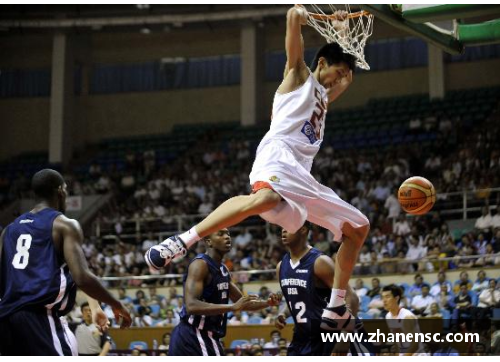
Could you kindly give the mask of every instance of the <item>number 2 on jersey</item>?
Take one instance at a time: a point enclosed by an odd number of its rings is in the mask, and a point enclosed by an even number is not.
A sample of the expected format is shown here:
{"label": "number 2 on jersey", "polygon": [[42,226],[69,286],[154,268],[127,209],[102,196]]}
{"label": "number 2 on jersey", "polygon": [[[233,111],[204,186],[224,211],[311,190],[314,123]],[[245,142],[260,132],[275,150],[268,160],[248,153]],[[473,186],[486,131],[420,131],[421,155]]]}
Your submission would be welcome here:
{"label": "number 2 on jersey", "polygon": [[21,234],[17,240],[16,251],[18,252],[14,256],[12,263],[15,269],[24,269],[27,267],[29,260],[29,250],[31,246],[32,236],[28,234]]}
{"label": "number 2 on jersey", "polygon": [[[295,305],[295,309],[300,311],[297,314],[296,318],[296,322],[299,323],[307,323],[307,318],[303,318],[304,313],[305,315],[306,310],[306,306],[304,302],[297,302]],[[290,310],[293,310],[291,302],[289,302],[290,304]]]}

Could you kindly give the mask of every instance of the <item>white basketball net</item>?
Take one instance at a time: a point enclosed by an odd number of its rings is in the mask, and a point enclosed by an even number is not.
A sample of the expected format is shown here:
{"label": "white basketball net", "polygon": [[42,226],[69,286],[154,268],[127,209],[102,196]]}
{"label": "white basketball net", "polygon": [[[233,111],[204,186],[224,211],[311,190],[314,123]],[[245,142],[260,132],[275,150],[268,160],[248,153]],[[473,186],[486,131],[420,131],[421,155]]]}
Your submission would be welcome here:
{"label": "white basketball net", "polygon": [[[373,29],[373,22],[374,16],[366,12],[359,16],[352,16],[349,4],[345,5],[345,9],[336,8],[334,5],[329,5],[329,11],[324,11],[326,5],[319,6],[311,4],[312,9],[311,13],[322,15],[320,17],[309,14],[308,19],[308,24],[315,29],[325,38],[328,43],[336,43],[340,45],[344,52],[353,55],[356,59],[356,65],[363,69],[369,70],[370,68],[365,59],[364,50],[367,40],[372,35]],[[333,12],[343,10],[350,14],[345,20],[339,20],[333,16]]]}

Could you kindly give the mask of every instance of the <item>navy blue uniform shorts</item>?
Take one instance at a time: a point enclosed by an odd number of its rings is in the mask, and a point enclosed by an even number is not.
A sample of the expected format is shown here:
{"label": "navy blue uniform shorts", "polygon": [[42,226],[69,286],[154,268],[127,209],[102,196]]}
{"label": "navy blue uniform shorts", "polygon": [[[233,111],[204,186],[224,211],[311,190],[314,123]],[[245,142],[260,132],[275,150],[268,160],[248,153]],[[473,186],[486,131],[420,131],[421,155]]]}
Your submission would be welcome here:
{"label": "navy blue uniform shorts", "polygon": [[52,315],[50,311],[43,309],[37,311],[25,310],[20,310],[0,320],[0,354],[6,356],[26,355],[27,356],[72,356],[77,350],[74,337],[66,326],[62,324],[59,318]]}
{"label": "navy blue uniform shorts", "polygon": [[214,356],[225,355],[224,350],[218,338],[214,337],[211,331],[200,330],[185,322],[181,321],[174,329],[172,332],[169,348],[169,356]]}

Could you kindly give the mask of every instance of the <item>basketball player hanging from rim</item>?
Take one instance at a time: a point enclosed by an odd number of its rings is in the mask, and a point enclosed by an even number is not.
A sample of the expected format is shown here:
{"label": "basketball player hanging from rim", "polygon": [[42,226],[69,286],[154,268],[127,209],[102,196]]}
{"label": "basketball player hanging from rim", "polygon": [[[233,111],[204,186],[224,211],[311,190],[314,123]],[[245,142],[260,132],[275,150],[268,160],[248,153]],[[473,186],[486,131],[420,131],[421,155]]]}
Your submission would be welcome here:
{"label": "basketball player hanging from rim", "polygon": [[[259,145],[250,178],[252,195],[233,197],[222,204],[202,221],[185,233],[171,237],[146,252],[145,258],[150,268],[159,269],[167,265],[171,260],[185,255],[188,249],[202,238],[219,230],[236,224],[253,215],[259,215],[270,223],[278,224],[290,233],[295,233],[307,220],[330,230],[334,236],[334,240],[342,243],[337,255],[333,285],[330,301],[323,314],[323,327],[332,330],[348,329],[354,326],[354,319],[345,304],[346,288],[359,253],[369,231],[369,221],[360,211],[341,199],[332,189],[317,182],[310,173],[314,157],[319,150],[323,139],[327,106],[341,95],[352,82],[356,59],[353,55],[345,53],[337,43],[331,43],[324,46],[317,52],[310,70],[304,62],[304,48],[301,27],[307,24],[309,13],[301,6],[296,5],[287,12],[286,47],[287,62],[284,73],[284,79],[278,89],[274,99],[271,127]],[[335,16],[341,20],[347,18],[347,12],[336,12]]]}

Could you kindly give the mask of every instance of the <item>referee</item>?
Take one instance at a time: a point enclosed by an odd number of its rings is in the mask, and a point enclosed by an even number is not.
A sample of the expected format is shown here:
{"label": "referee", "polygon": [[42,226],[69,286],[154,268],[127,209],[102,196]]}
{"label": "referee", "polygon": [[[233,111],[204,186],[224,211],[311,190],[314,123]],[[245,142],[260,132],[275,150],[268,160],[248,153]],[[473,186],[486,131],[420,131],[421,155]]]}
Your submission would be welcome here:
{"label": "referee", "polygon": [[81,305],[81,309],[83,321],[76,329],[75,334],[78,344],[78,352],[79,356],[106,356],[111,348],[110,338],[107,333],[99,331],[96,325],[92,321],[92,313],[88,303],[86,302]]}

